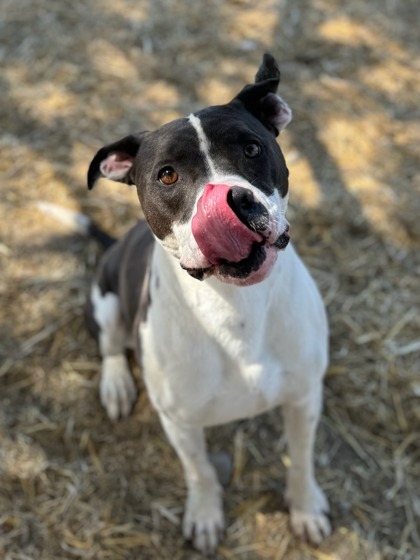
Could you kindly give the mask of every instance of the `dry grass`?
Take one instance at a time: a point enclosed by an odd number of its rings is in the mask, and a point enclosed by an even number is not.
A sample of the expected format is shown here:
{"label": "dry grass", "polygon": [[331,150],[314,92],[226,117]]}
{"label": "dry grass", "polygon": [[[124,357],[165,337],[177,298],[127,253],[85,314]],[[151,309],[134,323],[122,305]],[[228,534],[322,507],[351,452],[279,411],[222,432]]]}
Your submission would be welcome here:
{"label": "dry grass", "polygon": [[326,380],[325,409],[318,437],[317,471],[332,505],[334,535],[317,551],[299,543],[290,535],[281,495],[286,457],[278,411],[210,432],[210,448],[228,450],[235,458],[235,477],[225,496],[230,528],[217,554],[218,559],[374,560],[383,558],[413,560],[420,556],[420,451],[419,227],[418,112],[419,71],[417,2],[384,0],[347,2],[320,0],[204,2],[165,0],[102,0],[63,2],[0,0],[1,65],[0,310],[1,445],[0,450],[0,556],[8,560],[83,558],[106,559],[193,559],[199,556],[183,546],[179,528],[185,491],[180,467],[161,430],[138,375],[141,394],[132,417],[116,425],[108,422],[97,396],[98,362],[95,347],[83,329],[82,305],[99,251],[95,244],[76,237],[37,212],[33,204],[41,198],[83,210],[112,232],[123,233],[139,213],[134,193],[114,185],[103,185],[91,196],[85,190],[85,170],[96,148],[132,130],[150,128],[204,105],[226,101],[252,76],[264,50],[271,50],[283,63],[282,93],[294,109],[294,123],[280,139],[291,171],[291,206],[289,216],[296,245],[316,277],[327,302],[331,323],[331,366]]}

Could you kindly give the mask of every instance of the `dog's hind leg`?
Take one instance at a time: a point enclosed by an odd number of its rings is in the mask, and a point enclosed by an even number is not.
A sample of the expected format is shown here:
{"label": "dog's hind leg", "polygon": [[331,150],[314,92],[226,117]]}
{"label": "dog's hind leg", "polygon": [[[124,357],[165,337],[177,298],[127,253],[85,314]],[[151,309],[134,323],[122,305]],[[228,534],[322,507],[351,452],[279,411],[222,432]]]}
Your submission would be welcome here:
{"label": "dog's hind leg", "polygon": [[224,527],[224,519],[222,501],[222,489],[217,479],[216,471],[208,459],[203,430],[199,428],[176,424],[161,413],[160,418],[168,438],[175,449],[183,465],[188,491],[183,523],[183,534],[185,539],[192,541],[194,547],[204,554],[212,554],[215,550]]}
{"label": "dog's hind leg", "polygon": [[137,391],[129,366],[126,354],[126,350],[129,345],[129,335],[122,319],[119,299],[117,295],[110,291],[103,294],[97,284],[93,284],[90,299],[90,310],[88,318],[92,325],[92,318],[96,327],[100,353],[102,358],[100,386],[100,396],[101,402],[111,420],[116,420],[129,414],[136,399]]}
{"label": "dog's hind leg", "polygon": [[291,463],[288,473],[287,481],[286,498],[289,505],[291,526],[295,534],[313,544],[318,544],[331,533],[330,523],[326,515],[329,509],[327,500],[317,483],[314,475],[313,454],[316,430],[320,416],[322,399],[321,385],[311,392],[309,398],[299,403],[289,403],[282,408],[285,422],[285,432]]}

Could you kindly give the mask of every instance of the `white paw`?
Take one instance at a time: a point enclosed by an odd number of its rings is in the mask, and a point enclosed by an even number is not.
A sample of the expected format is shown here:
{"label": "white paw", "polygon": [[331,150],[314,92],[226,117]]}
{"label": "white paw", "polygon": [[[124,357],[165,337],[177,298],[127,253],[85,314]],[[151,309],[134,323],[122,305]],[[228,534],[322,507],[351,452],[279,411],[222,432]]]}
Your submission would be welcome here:
{"label": "white paw", "polygon": [[331,526],[328,517],[322,513],[315,514],[292,509],[290,513],[290,521],[292,529],[295,535],[304,540],[314,545],[318,545],[331,534]]}
{"label": "white paw", "polygon": [[123,355],[116,355],[114,356],[108,356],[103,359],[102,366],[102,373],[100,383],[100,399],[102,404],[106,410],[109,418],[115,421],[120,417],[124,417],[128,416],[137,397],[137,389],[129,369],[126,357]]}
{"label": "white paw", "polygon": [[329,512],[329,504],[321,488],[314,481],[309,485],[311,489],[302,495],[301,491],[293,492],[290,487],[286,494],[286,500],[288,501],[290,509],[290,521],[293,532],[299,537],[312,544],[318,545],[331,534],[331,527],[330,522],[326,514]]}
{"label": "white paw", "polygon": [[194,547],[205,555],[212,555],[215,551],[225,526],[221,495],[221,490],[219,486],[210,485],[205,489],[192,489],[189,493],[186,506],[183,523],[183,535],[186,540],[192,541]]}

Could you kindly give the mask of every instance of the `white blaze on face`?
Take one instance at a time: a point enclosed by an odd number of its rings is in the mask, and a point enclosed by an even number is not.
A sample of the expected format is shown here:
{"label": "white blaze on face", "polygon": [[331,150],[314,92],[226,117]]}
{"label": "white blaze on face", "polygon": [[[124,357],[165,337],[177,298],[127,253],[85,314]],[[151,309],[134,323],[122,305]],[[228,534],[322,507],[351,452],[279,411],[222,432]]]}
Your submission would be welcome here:
{"label": "white blaze on face", "polygon": [[196,131],[198,137],[200,150],[202,151],[211,174],[214,178],[217,174],[215,165],[210,155],[210,143],[207,137],[204,132],[200,119],[196,115],[192,114],[188,118],[190,123]]}

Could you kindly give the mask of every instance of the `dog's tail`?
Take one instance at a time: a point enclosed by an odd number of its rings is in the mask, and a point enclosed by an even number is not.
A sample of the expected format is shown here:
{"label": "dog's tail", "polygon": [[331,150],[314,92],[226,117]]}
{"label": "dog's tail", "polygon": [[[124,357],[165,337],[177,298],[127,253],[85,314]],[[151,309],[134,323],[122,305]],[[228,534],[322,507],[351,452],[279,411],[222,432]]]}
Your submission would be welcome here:
{"label": "dog's tail", "polygon": [[76,233],[94,238],[97,241],[106,249],[113,245],[118,240],[111,236],[94,223],[88,216],[56,204],[44,201],[39,201],[37,204],[38,209],[42,211],[43,213],[56,219],[70,228]]}

